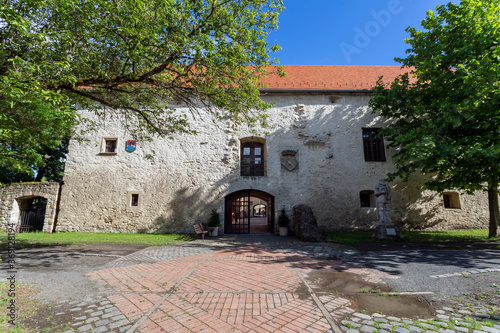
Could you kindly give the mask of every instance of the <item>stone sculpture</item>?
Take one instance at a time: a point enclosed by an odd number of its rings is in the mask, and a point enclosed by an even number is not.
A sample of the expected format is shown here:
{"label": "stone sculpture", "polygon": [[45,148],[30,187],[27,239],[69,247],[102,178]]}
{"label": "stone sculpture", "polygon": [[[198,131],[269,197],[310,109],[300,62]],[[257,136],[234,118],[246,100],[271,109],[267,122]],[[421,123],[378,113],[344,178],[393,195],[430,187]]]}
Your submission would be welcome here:
{"label": "stone sculpture", "polygon": [[390,186],[386,183],[384,179],[380,179],[379,182],[375,188],[376,205],[377,217],[378,223],[374,230],[373,234],[373,238],[378,239],[382,239],[389,238],[396,239],[401,238],[401,234],[398,229],[394,224],[390,217],[391,209],[391,198],[392,198]]}
{"label": "stone sculpture", "polygon": [[391,207],[391,194],[390,185],[386,184],[384,179],[380,179],[378,184],[375,188],[376,205],[377,213],[377,218],[379,223],[394,224],[390,217]]}

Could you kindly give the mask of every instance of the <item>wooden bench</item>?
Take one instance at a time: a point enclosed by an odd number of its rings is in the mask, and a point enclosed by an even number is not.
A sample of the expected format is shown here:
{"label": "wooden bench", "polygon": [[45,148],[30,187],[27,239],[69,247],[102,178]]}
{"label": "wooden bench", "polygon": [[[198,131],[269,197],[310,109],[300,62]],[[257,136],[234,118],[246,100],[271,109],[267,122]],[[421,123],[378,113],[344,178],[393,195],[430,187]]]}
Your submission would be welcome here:
{"label": "wooden bench", "polygon": [[200,223],[193,225],[194,230],[196,235],[201,235],[202,237],[202,239],[203,241],[205,236],[209,231],[208,227],[204,224],[203,223]]}

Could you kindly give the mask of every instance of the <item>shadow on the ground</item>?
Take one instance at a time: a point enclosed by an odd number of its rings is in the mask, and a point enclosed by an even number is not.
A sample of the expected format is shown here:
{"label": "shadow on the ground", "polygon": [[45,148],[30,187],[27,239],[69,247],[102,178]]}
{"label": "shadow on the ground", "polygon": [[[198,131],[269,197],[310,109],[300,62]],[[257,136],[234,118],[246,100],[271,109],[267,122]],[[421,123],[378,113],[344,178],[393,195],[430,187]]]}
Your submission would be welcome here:
{"label": "shadow on the ground", "polygon": [[[8,242],[7,236],[3,237],[0,237],[0,251],[7,251],[13,248],[14,250],[29,249],[37,248],[54,247],[65,247],[70,246],[73,244],[65,243],[55,243],[51,242],[47,243],[41,242],[36,242],[20,240],[15,240],[15,242]],[[12,248],[12,243],[14,245]]]}
{"label": "shadow on the ground", "polygon": [[14,250],[9,247],[2,250],[0,257],[2,260],[0,265],[9,265],[9,259],[15,260],[15,267],[21,269],[63,268],[67,270],[71,270],[71,265],[76,265],[89,264],[89,258],[96,257],[108,257],[112,260],[125,256],[147,247],[146,245],[134,244],[99,243],[95,244],[89,243],[66,243],[62,244],[56,243],[34,243],[21,241],[18,245],[17,241]]}
{"label": "shadow on the ground", "polygon": [[350,244],[348,245],[360,251],[378,251],[417,250],[445,250],[449,249],[464,250],[500,250],[500,242],[495,240],[487,241],[489,240],[481,241],[452,241],[430,242],[416,242],[383,240],[385,241],[373,242],[366,242]]}
{"label": "shadow on the ground", "polygon": [[[402,265],[429,263],[442,266],[455,266],[465,270],[500,267],[500,250],[495,249],[479,250],[473,247],[465,250],[453,250],[448,246],[421,247],[419,243],[367,243],[350,245],[359,251],[357,255],[349,255],[342,258],[326,257],[317,258],[316,251],[318,247],[334,247],[340,245],[329,243],[313,243],[303,242],[290,237],[281,237],[274,235],[254,235],[230,235],[203,241],[199,240],[187,243],[181,246],[192,248],[209,248],[219,253],[210,260],[224,260],[224,251],[229,251],[227,256],[248,256],[248,260],[257,260],[263,264],[293,262],[297,267],[306,268],[328,268],[341,271],[348,265],[358,265],[383,271],[392,275],[402,275]],[[26,268],[35,267],[42,267],[49,268],[69,264],[68,260],[69,256],[75,260],[83,256],[104,255],[123,257],[149,246],[148,245],[103,243],[93,244],[61,244],[18,241],[15,248],[16,262]],[[4,263],[8,256],[8,245],[2,237],[0,247]],[[281,250],[287,251],[286,256]],[[498,246],[498,241],[492,243]]]}
{"label": "shadow on the ground", "polygon": [[[260,255],[262,264],[282,262],[293,262],[298,268],[323,269],[327,268],[342,271],[354,265],[379,270],[400,277],[403,273],[403,266],[411,264],[427,264],[455,267],[455,270],[470,270],[492,268],[500,268],[500,250],[494,249],[462,249],[458,250],[446,247],[421,248],[417,247],[398,247],[398,244],[394,244],[383,251],[377,251],[377,247],[364,247],[372,251],[359,251],[357,255],[345,256],[341,258],[315,258],[314,247],[322,245],[315,243],[300,242],[291,244],[289,248],[285,242],[283,246],[276,246],[272,243],[246,244],[234,244],[232,248],[227,249],[233,256],[249,256],[249,260],[259,260]],[[293,251],[286,256],[279,256],[282,248]],[[271,261],[266,260],[269,254],[275,252]]]}
{"label": "shadow on the ground", "polygon": [[407,251],[396,251],[372,252],[361,254],[353,258],[351,262],[364,267],[380,270],[393,275],[400,275],[402,266],[412,264],[431,264],[439,266],[454,266],[464,270],[468,270],[492,268],[500,268],[500,250],[494,250],[418,250],[415,249]]}

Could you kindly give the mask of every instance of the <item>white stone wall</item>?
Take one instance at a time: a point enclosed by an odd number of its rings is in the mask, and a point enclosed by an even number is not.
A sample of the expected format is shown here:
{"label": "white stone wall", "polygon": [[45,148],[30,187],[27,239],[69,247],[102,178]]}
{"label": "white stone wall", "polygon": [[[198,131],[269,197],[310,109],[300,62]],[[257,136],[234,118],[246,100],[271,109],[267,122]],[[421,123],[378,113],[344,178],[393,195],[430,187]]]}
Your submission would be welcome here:
{"label": "white stone wall", "polygon": [[[99,130],[88,135],[89,142],[71,141],[67,158],[57,230],[132,232],[141,231],[191,232],[193,223],[207,221],[211,208],[217,208],[224,218],[224,196],[239,190],[252,189],[267,192],[275,197],[275,212],[283,205],[307,204],[311,206],[320,226],[329,229],[369,228],[376,217],[374,208],[360,208],[359,191],[373,190],[379,179],[394,170],[390,158],[391,152],[386,152],[388,162],[364,162],[362,141],[362,127],[384,127],[384,121],[372,115],[368,106],[369,94],[337,94],[336,103],[331,102],[331,94],[307,94],[271,93],[262,97],[276,105],[267,112],[271,115],[268,129],[258,129],[261,137],[266,139],[267,157],[267,174],[263,177],[241,177],[239,167],[239,139],[253,135],[247,127],[237,128],[230,123],[214,123],[212,116],[201,111],[201,117],[193,118],[198,135],[177,134],[173,139],[158,139],[152,142],[138,142],[136,152],[125,152],[125,140],[133,139],[112,119],[106,119]],[[474,196],[461,196],[462,210],[444,209],[441,197],[429,191],[422,191],[418,176],[408,183],[393,183],[393,220],[415,227],[428,227],[446,229],[470,227],[486,227],[488,223],[487,197],[484,193]],[[282,167],[280,160],[281,152],[288,149],[296,150],[299,168],[291,172]],[[118,153],[114,155],[101,155],[100,150],[102,137],[118,137]],[[142,206],[134,211],[127,208],[127,195],[128,191],[142,191]],[[188,112],[180,107],[178,112]],[[147,159],[147,155],[154,155],[152,159]]]}

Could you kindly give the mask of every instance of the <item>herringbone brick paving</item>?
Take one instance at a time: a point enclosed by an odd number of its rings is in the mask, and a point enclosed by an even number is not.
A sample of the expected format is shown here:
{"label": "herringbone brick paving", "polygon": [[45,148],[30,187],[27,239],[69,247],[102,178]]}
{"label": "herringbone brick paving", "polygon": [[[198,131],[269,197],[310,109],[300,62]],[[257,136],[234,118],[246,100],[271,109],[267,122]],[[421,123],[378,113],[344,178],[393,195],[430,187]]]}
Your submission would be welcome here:
{"label": "herringbone brick paving", "polygon": [[[339,293],[315,292],[319,286],[308,274],[320,270],[333,270],[356,274],[365,282],[378,283],[399,277],[376,269],[349,264],[351,255],[356,253],[337,244],[309,244],[275,237],[266,241],[264,236],[246,235],[242,237],[224,237],[223,241],[197,241],[178,247],[150,247],[109,263],[102,270],[91,273],[90,277],[103,288],[108,296],[95,305],[82,305],[88,318],[72,325],[70,332],[247,332],[362,332],[376,330],[378,326],[397,327],[396,331],[407,332],[400,326],[407,322],[411,331],[419,331],[416,322],[375,313],[371,315],[356,313],[350,300],[341,297]],[[484,329],[500,333],[500,326],[496,326]],[[499,317],[480,314],[498,322]],[[433,328],[425,323],[417,323],[423,327]],[[81,304],[74,304],[72,311]],[[455,311],[450,308],[442,308],[447,311]]]}
{"label": "herringbone brick paving", "polygon": [[[304,272],[319,265],[333,267],[339,265],[335,260],[320,264],[317,260],[301,255],[285,253],[281,251],[252,246],[233,246],[221,251],[203,252],[189,256],[177,256],[171,260],[154,263],[128,266],[118,266],[91,273],[90,277],[102,287],[115,290],[116,294],[108,298],[123,313],[129,321],[137,324],[130,329],[140,332],[326,332],[333,329],[322,311],[311,297],[299,289],[302,283],[297,274],[297,270]],[[337,313],[336,316],[354,312],[349,307],[349,301],[333,296],[319,298],[329,311]]]}

